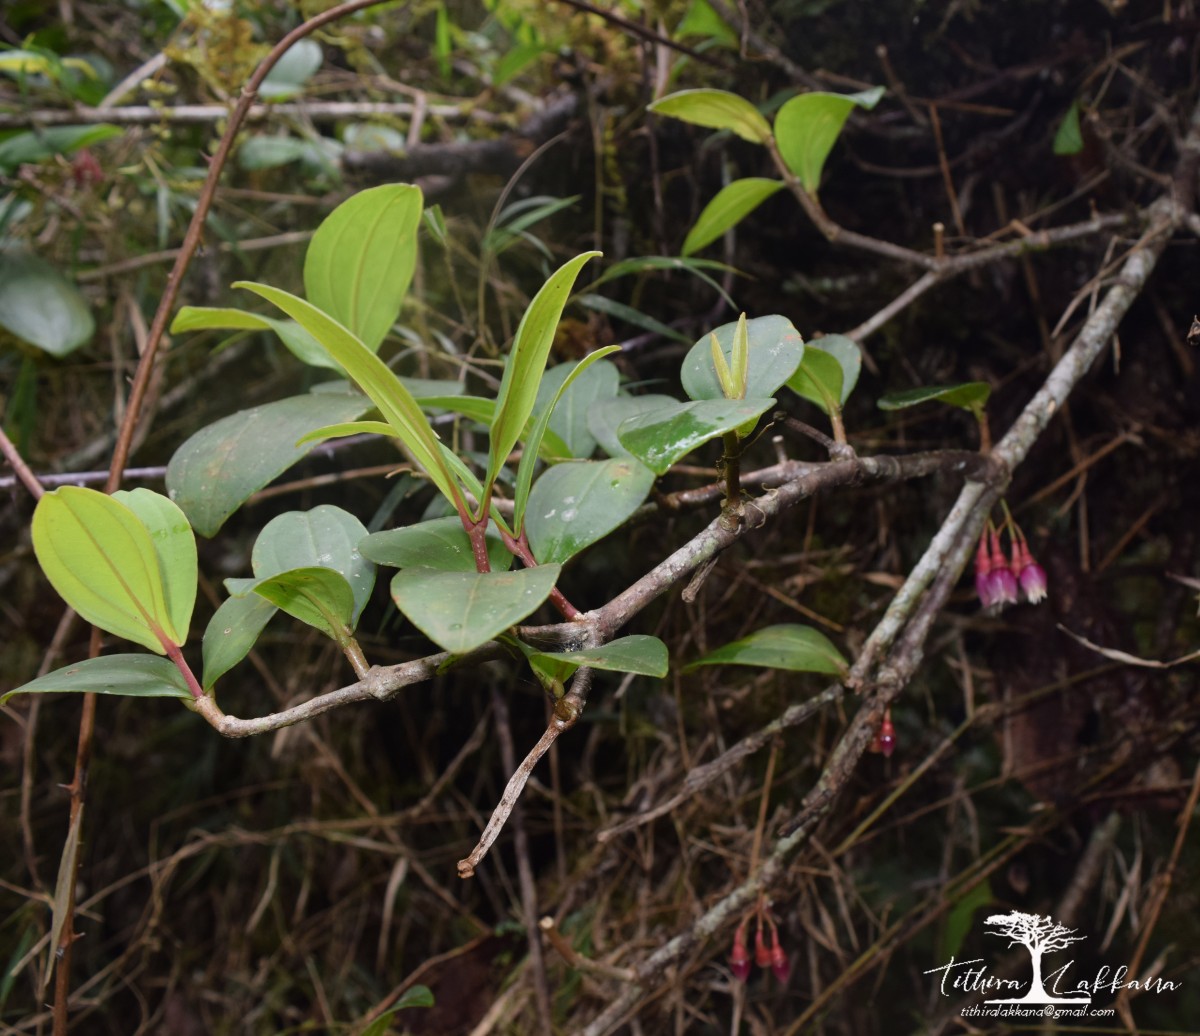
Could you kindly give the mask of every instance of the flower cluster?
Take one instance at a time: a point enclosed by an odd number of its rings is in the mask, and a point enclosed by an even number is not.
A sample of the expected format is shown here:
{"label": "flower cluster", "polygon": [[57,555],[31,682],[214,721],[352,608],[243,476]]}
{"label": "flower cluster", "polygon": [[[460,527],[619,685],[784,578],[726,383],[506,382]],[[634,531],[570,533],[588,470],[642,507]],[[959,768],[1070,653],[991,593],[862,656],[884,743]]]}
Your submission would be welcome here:
{"label": "flower cluster", "polygon": [[[753,963],[764,970],[769,968],[780,983],[786,983],[790,973],[790,963],[780,944],[777,924],[764,907],[760,906],[755,911],[745,917],[739,925],[735,935],[729,962],[734,977],[741,982],[748,981],[751,971],[751,958],[746,944],[747,931],[751,918],[757,916]],[[770,935],[769,945],[764,936],[764,920]]]}
{"label": "flower cluster", "polygon": [[1047,596],[1047,577],[1045,571],[1034,559],[1024,534],[1009,516],[1007,522],[1011,544],[1010,556],[1006,558],[1001,545],[1001,531],[989,522],[980,539],[975,560],[975,588],[984,609],[998,612],[1008,605],[1018,603],[1021,593],[1030,604],[1037,604]]}

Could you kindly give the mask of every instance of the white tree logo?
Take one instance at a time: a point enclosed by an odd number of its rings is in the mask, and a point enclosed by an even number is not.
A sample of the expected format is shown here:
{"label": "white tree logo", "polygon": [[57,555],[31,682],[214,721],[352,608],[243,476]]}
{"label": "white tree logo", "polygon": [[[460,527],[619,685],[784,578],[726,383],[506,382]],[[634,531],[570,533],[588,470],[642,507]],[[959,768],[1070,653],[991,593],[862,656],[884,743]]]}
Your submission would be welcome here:
{"label": "white tree logo", "polygon": [[1029,989],[1023,997],[988,1000],[987,1003],[1090,1003],[1092,997],[1086,994],[1064,997],[1053,996],[1043,986],[1042,954],[1063,949],[1087,937],[1075,935],[1075,931],[1057,923],[1051,917],[1014,911],[1007,914],[990,916],[985,923],[998,929],[985,933],[1010,938],[1010,946],[1020,943],[1025,946],[1032,958],[1033,976]]}

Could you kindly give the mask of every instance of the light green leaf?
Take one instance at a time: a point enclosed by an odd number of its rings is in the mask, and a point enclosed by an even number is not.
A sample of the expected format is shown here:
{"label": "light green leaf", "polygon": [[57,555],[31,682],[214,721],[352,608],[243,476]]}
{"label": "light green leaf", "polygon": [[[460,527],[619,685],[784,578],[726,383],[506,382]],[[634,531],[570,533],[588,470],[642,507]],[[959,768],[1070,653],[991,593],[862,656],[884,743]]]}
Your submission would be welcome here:
{"label": "light green leaf", "polygon": [[[323,221],[308,246],[304,270],[305,291],[309,302],[357,337],[361,343],[374,353],[396,319],[414,273],[423,200],[419,187],[395,183],[360,191],[332,211]],[[321,334],[317,338],[329,344]]]}
{"label": "light green leaf", "polygon": [[352,635],[355,602],[351,586],[341,574],[331,569],[322,567],[307,567],[290,570],[256,582],[251,590],[275,606],[333,639],[340,645],[345,645]]}
{"label": "light green leaf", "polygon": [[0,251],[0,326],[22,340],[56,357],[62,358],[91,340],[95,327],[90,309],[82,294],[49,263],[26,253]]}
{"label": "light green leaf", "polygon": [[622,395],[599,403],[588,412],[588,429],[611,458],[632,458],[633,456],[620,442],[617,431],[624,420],[640,414],[650,413],[679,405],[677,400],[665,395],[649,394],[640,396]]}
{"label": "light green leaf", "polygon": [[665,677],[669,667],[668,651],[666,646],[659,638],[643,635],[630,635],[610,642],[600,647],[564,652],[536,652],[534,657],[551,660],[567,666],[570,671],[581,667],[638,674],[659,678]]}
{"label": "light green leaf", "polygon": [[364,434],[378,435],[386,437],[397,438],[397,433],[391,425],[380,421],[355,421],[326,426],[308,433],[297,440],[296,446],[322,442],[332,439]]}
{"label": "light green leaf", "polygon": [[533,486],[526,512],[525,528],[535,557],[540,563],[563,562],[604,537],[627,521],[647,497],[654,483],[654,473],[636,460],[623,458],[603,461],[570,462],[557,465],[544,472]]}
{"label": "light green leaf", "polygon": [[119,492],[112,494],[114,499],[128,507],[145,526],[156,551],[161,575],[168,622],[167,631],[175,643],[183,644],[188,636],[197,591],[198,565],[195,537],[183,511],[167,497],[144,488]]}
{"label": "light green leaf", "polygon": [[304,85],[321,66],[323,62],[322,46],[310,39],[302,39],[293,44],[280,58],[259,87],[259,93],[265,99],[275,101],[286,99],[300,93]]}
{"label": "light green leaf", "polygon": [[395,428],[403,446],[417,467],[425,472],[442,494],[457,508],[461,498],[454,480],[443,459],[438,438],[416,401],[387,365],[341,324],[304,300],[271,286],[246,282],[236,282],[233,287],[243,287],[272,302],[307,329],[328,351],[378,407],[385,420]]}
{"label": "light green leaf", "polygon": [[878,408],[886,410],[894,410],[907,408],[929,401],[937,401],[970,411],[975,411],[985,406],[990,395],[991,386],[984,382],[971,382],[948,386],[928,386],[887,394],[878,401]]}
{"label": "light green leaf", "polygon": [[[496,414],[496,402],[489,398],[463,395],[449,396],[430,396],[419,397],[421,408],[435,412],[447,411],[459,414],[486,427],[490,426]],[[552,461],[569,458],[572,454],[567,445],[555,432],[547,428],[542,432],[540,446],[534,451],[546,459]],[[530,443],[536,421],[531,416],[522,434],[522,438],[526,443]]]}
{"label": "light green leaf", "polygon": [[164,655],[164,640],[179,645],[186,638],[176,635],[167,612],[162,577],[155,545],[142,521],[127,506],[96,490],[77,487],[63,487],[43,496],[35,509],[32,524],[33,548],[44,573],[60,596],[88,622]]}
{"label": "light green leaf", "polygon": [[57,670],[5,693],[0,699],[0,705],[5,704],[14,694],[52,692],[92,693],[140,697],[173,697],[191,700],[192,696],[179,669],[167,659],[143,654],[115,654],[81,661]]}
{"label": "light green leaf", "polygon": [[844,675],[849,665],[837,649],[823,634],[812,628],[795,624],[783,624],[764,628],[714,651],[687,666],[685,672],[704,665],[734,664],[804,672],[815,672],[838,676]]}
{"label": "light green leaf", "polygon": [[172,334],[205,329],[228,330],[269,330],[274,332],[290,352],[307,365],[342,371],[341,367],[333,360],[325,349],[303,328],[293,321],[266,317],[235,308],[216,308],[183,306],[177,314],[169,328]]}
{"label": "light green leaf", "polygon": [[829,334],[809,341],[806,345],[807,350],[817,350],[833,356],[842,369],[840,396],[837,397],[840,404],[844,404],[856,386],[860,375],[862,363],[862,352],[858,344],[844,335],[836,334]]}
{"label": "light green leaf", "polygon": [[314,429],[354,419],[371,408],[367,399],[341,395],[307,395],[284,399],[236,413],[220,420],[191,436],[176,452],[167,467],[166,482],[169,496],[186,514],[195,530],[205,536],[214,536],[226,519],[247,499],[310,452],[313,444],[297,445],[297,441]]}
{"label": "light green leaf", "polygon": [[1069,108],[1055,135],[1052,148],[1055,155],[1076,155],[1084,150],[1084,142],[1080,122],[1080,103],[1076,99]]}
{"label": "light green leaf", "polygon": [[743,178],[727,185],[708,203],[685,238],[681,251],[682,256],[689,256],[710,244],[785,186],[783,181],[764,178]]}
{"label": "light green leaf", "polygon": [[811,347],[811,343],[800,366],[787,382],[788,387],[801,396],[813,402],[827,414],[839,411],[843,385],[843,369],[834,356]]}
{"label": "light green leaf", "polygon": [[579,271],[588,260],[602,253],[592,251],[584,253],[567,262],[549,278],[535,296],[519,324],[497,396],[497,409],[492,423],[486,486],[490,487],[497,477],[501,467],[517,443],[533,411],[539,386],[561,314]]}
{"label": "light green leaf", "polygon": [[815,194],[819,186],[824,164],[851,111],[857,106],[871,110],[885,93],[881,86],[855,94],[845,95],[822,92],[812,92],[799,95],[786,102],[777,113],[774,131],[779,150],[786,164],[810,194]]}
{"label": "light green leaf", "polygon": [[[417,524],[370,534],[358,543],[363,556],[377,564],[401,568],[422,567],[445,571],[475,572],[475,562],[470,540],[459,517],[455,515],[421,522]],[[486,543],[491,570],[506,571],[514,560],[494,526],[490,523],[486,530]]]}
{"label": "light green leaf", "polygon": [[651,104],[648,109],[660,115],[673,117],[696,125],[729,130],[746,140],[760,144],[766,143],[771,133],[769,124],[753,105],[736,94],[714,89],[692,89],[671,94]]}
{"label": "light green leaf", "polygon": [[370,598],[375,582],[375,566],[359,552],[359,543],[368,536],[366,527],[353,515],[336,506],[326,504],[304,511],[292,511],[276,516],[259,533],[252,551],[251,564],[256,577],[261,579],[304,568],[323,567],[339,573],[352,590],[353,610],[349,625],[353,629]]}
{"label": "light green leaf", "polygon": [[466,653],[482,645],[535,611],[548,597],[561,570],[560,565],[542,565],[537,567],[502,573],[441,572],[422,568],[403,569],[393,579],[391,587],[393,598],[401,612],[432,641],[453,654]]}
{"label": "light green leaf", "polygon": [[277,607],[264,598],[251,593],[245,596],[228,598],[215,612],[207,627],[203,637],[203,686],[206,691],[211,689],[219,678],[241,661],[253,647],[265,626],[277,611]]}
{"label": "light green leaf", "polygon": [[[746,397],[763,398],[771,395],[794,373],[804,354],[805,347],[802,337],[786,317],[771,315],[747,321],[748,359]],[[681,367],[681,381],[686,394],[694,400],[720,400],[725,397],[714,366],[710,334],[706,334],[694,344],[685,357]],[[726,363],[732,367],[734,339],[738,324],[735,320],[718,327],[714,332]]]}
{"label": "light green leaf", "polygon": [[739,400],[705,400],[689,403],[677,403],[670,407],[626,419],[618,428],[620,443],[656,474],[663,475],[677,461],[705,442],[746,425],[774,405],[775,399],[770,398]]}

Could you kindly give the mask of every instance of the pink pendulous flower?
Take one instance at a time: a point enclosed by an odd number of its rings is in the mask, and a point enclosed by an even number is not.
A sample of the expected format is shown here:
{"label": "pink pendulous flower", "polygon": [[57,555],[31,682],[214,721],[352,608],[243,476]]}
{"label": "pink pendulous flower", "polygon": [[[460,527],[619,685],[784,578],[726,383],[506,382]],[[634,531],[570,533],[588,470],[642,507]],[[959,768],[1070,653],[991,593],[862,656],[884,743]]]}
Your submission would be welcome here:
{"label": "pink pendulous flower", "polygon": [[1047,576],[1045,571],[1034,559],[1022,533],[1019,540],[1014,540],[1012,552],[1011,568],[1016,574],[1020,587],[1029,603],[1038,604],[1047,597]]}
{"label": "pink pendulous flower", "polygon": [[751,970],[751,960],[747,948],[745,940],[748,918],[741,923],[736,931],[732,950],[729,960],[730,970],[738,981],[744,982],[748,980]]}
{"label": "pink pendulous flower", "polygon": [[755,962],[757,966],[764,969],[772,966],[772,960],[771,953],[764,941],[763,932],[761,922],[756,932],[755,947]]}
{"label": "pink pendulous flower", "polygon": [[990,534],[991,555],[990,559],[991,569],[988,575],[988,602],[999,607],[1017,603],[1019,599],[1017,578],[1004,555],[1001,546],[999,533],[993,529]]}
{"label": "pink pendulous flower", "polygon": [[786,984],[790,975],[790,965],[786,953],[779,944],[777,931],[775,931],[770,949],[771,961],[771,969],[777,980],[782,984]]}
{"label": "pink pendulous flower", "polygon": [[992,565],[987,545],[988,534],[986,529],[980,539],[975,560],[975,588],[982,605],[985,609],[989,608],[995,603],[991,597],[991,588],[989,577],[992,570]]}

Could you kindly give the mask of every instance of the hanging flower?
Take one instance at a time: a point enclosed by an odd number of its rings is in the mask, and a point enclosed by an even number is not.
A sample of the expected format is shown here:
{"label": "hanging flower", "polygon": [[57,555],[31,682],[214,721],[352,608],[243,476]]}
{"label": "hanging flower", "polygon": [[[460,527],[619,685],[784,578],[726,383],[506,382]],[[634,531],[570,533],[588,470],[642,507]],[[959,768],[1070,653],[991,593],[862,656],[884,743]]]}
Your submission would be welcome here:
{"label": "hanging flower", "polygon": [[1047,597],[1047,576],[1045,571],[1033,558],[1023,533],[1018,530],[1019,538],[1014,540],[1012,547],[1011,570],[1016,573],[1020,587],[1029,603],[1038,604]]}
{"label": "hanging flower", "polygon": [[988,574],[990,603],[999,609],[1006,605],[1017,603],[1019,599],[1017,578],[1002,551],[999,533],[994,528],[990,533],[990,560],[991,570]]}
{"label": "hanging flower", "polygon": [[729,960],[730,969],[737,980],[743,982],[748,980],[751,970],[751,961],[746,944],[746,929],[750,917],[746,917],[741,923],[736,931],[732,950]]}

